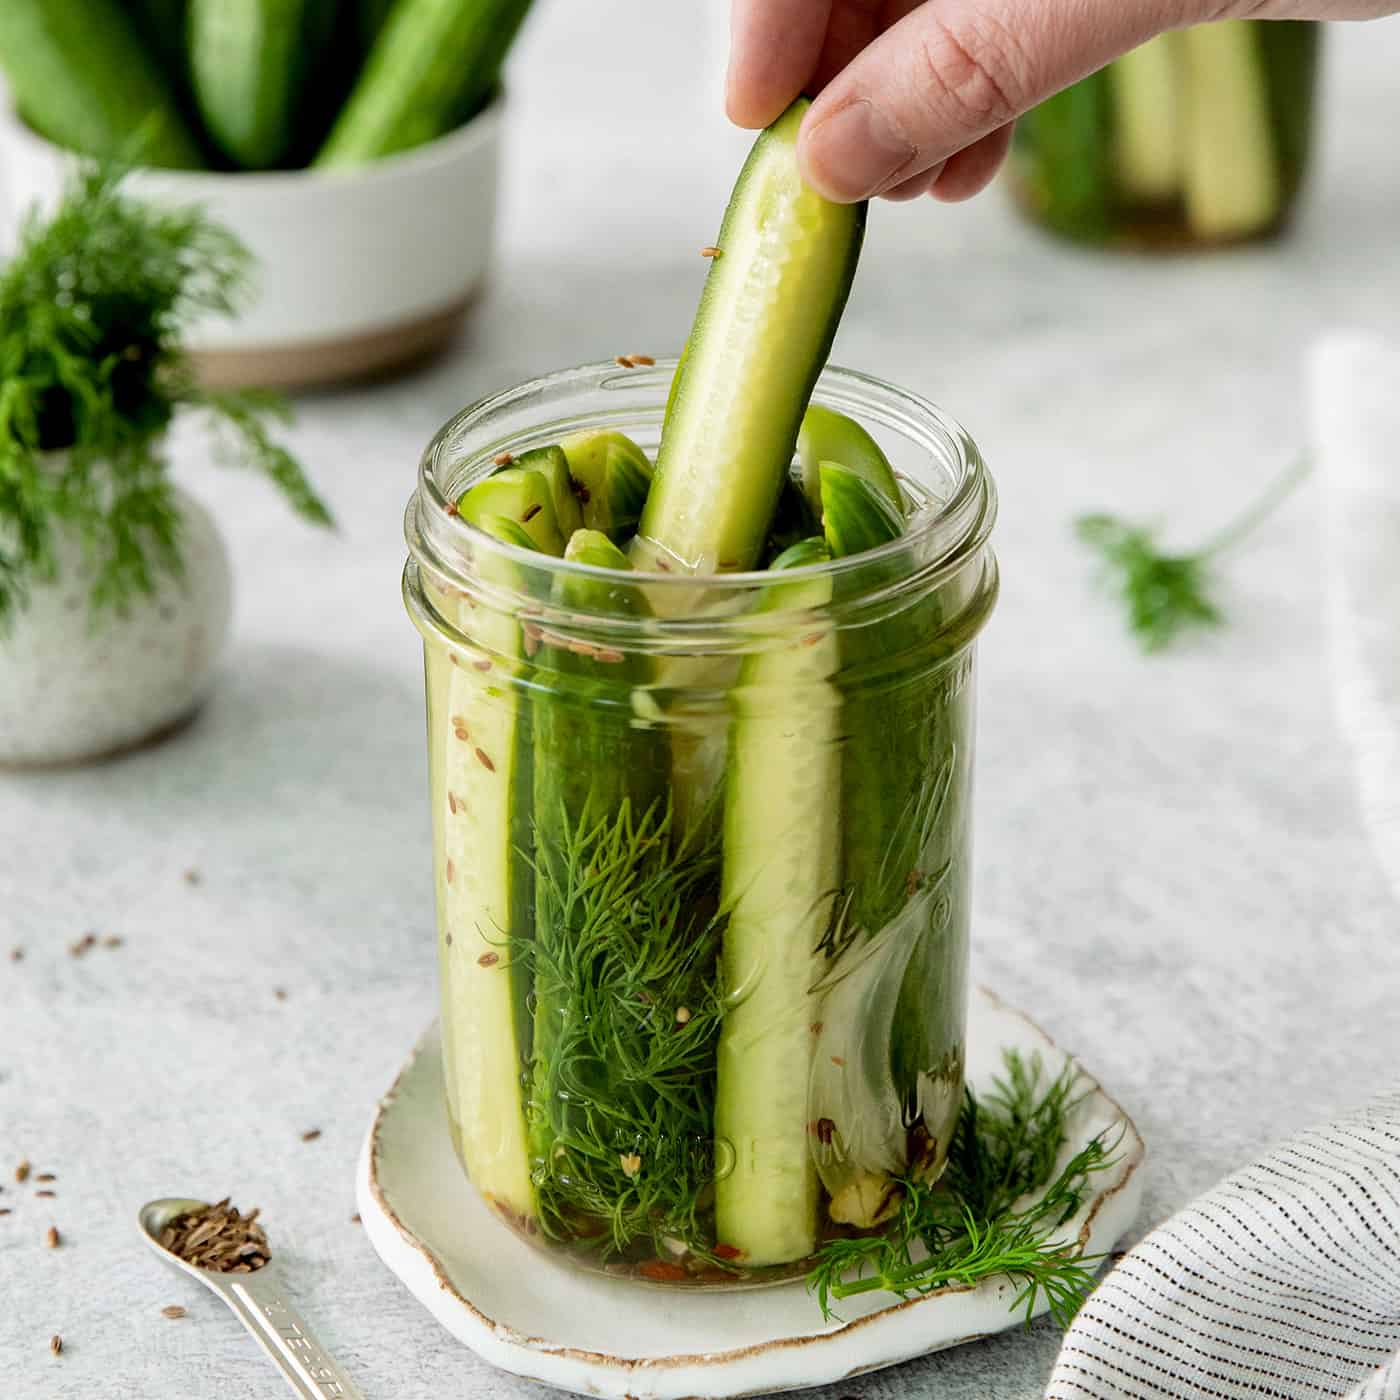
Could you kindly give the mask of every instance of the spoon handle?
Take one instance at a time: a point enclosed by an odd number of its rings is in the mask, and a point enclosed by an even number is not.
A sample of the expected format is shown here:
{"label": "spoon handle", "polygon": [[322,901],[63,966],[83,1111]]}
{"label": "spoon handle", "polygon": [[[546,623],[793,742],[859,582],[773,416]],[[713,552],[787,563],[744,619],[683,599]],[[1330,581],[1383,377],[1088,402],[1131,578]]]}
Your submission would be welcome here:
{"label": "spoon handle", "polygon": [[304,1400],[364,1400],[363,1393],[318,1342],[303,1319],[289,1303],[270,1270],[266,1269],[220,1281],[219,1292],[279,1369],[293,1391]]}

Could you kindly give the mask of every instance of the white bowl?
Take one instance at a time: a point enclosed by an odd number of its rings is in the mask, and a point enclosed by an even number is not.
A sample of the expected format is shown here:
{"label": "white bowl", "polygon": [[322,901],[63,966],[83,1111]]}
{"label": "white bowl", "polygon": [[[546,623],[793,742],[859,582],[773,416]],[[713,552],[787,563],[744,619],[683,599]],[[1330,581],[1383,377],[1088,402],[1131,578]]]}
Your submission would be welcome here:
{"label": "white bowl", "polygon": [[212,514],[177,486],[173,491],[180,522],[179,542],[185,570],[180,578],[161,575],[153,593],[135,598],[125,612],[93,615],[89,604],[93,573],[81,536],[67,524],[54,522],[55,580],[31,585],[27,603],[0,635],[0,766],[71,764],[106,756],[160,735],[188,717],[204,696],[228,632],[231,613],[231,575],[227,552]]}
{"label": "white bowl", "polygon": [[[503,99],[499,98],[471,121],[429,144],[353,169],[226,173],[137,169],[127,184],[134,195],[176,204],[199,204],[243,239],[259,262],[257,297],[237,320],[210,319],[193,328],[189,341],[206,384],[225,386],[255,384],[295,387],[333,382],[385,371],[439,350],[456,332],[487,267],[496,214]],[[0,110],[0,168],[9,207],[0,246],[8,249],[23,213],[33,204],[51,209],[79,157],[37,136],[6,107]]]}

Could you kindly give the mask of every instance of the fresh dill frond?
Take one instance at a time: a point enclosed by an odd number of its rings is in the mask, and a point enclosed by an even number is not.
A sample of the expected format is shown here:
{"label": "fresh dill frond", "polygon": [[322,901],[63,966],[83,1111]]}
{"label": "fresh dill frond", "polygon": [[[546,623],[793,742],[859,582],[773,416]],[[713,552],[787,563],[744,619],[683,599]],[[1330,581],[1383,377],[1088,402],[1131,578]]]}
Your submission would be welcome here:
{"label": "fresh dill frond", "polygon": [[78,535],[94,568],[93,609],[121,609],[181,567],[179,518],[162,448],[165,431],[182,409],[202,410],[228,429],[238,448],[237,458],[265,474],[304,517],[323,524],[329,517],[297,462],[271,438],[266,425],[279,415],[275,402],[258,396],[207,394],[198,387],[181,340],[189,324],[203,315],[233,315],[250,288],[251,259],[236,237],[197,209],[148,205],[121,192],[121,171],[90,166],[76,175],[52,216],[28,215],[14,257],[0,272],[0,633],[24,603],[29,587],[52,580],[56,571],[53,529],[60,523]]}
{"label": "fresh dill frond", "polygon": [[717,902],[721,853],[717,823],[700,823],[698,837],[677,837],[670,805],[661,802],[640,813],[627,801],[601,817],[590,810],[571,825],[558,849],[536,844],[537,902],[535,936],[518,950],[532,971],[536,1030],[528,1114],[542,1229],[557,1239],[591,1235],[604,1255],[624,1252],[637,1240],[649,1241],[663,1259],[676,1241],[700,1257],[711,1257],[700,1218],[715,1174],[712,1096],[722,1005],[716,969],[724,921]]}
{"label": "fresh dill frond", "polygon": [[1307,462],[1291,467],[1238,519],[1194,552],[1173,554],[1160,547],[1157,531],[1101,512],[1080,516],[1075,523],[1076,535],[1101,558],[1105,575],[1127,608],[1129,626],[1145,652],[1162,651],[1190,628],[1219,626],[1225,617],[1211,595],[1215,585],[1214,566],[1218,558],[1252,532],[1282,502],[1308,473]]}
{"label": "fresh dill frond", "polygon": [[1070,1066],[1046,1086],[1041,1061],[1006,1052],[1006,1074],[981,1101],[969,1089],[942,1178],[934,1185],[904,1179],[900,1209],[883,1234],[834,1240],[822,1246],[807,1282],[828,1319],[841,1299],[883,1290],[908,1299],[948,1286],[971,1286],[1000,1275],[1020,1286],[1012,1307],[1024,1310],[1028,1324],[1042,1295],[1056,1321],[1066,1327],[1092,1287],[1100,1256],[1083,1256],[1076,1241],[1060,1238],[1061,1229],[1081,1208],[1094,1176],[1114,1165],[1116,1145],[1100,1134],[1056,1169],[1072,1116],[1081,1099],[1076,1071]]}

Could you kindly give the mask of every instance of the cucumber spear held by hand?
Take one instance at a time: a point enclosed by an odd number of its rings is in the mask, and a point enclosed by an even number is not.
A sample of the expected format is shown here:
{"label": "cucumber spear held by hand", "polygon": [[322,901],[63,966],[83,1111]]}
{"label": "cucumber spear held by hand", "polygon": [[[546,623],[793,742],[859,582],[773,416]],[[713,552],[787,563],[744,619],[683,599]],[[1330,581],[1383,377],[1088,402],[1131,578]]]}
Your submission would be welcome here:
{"label": "cucumber spear held by hand", "polygon": [[812,389],[826,360],[853,279],[865,225],[865,204],[834,205],[804,185],[797,166],[796,137],[808,102],[802,98],[757,139],[731,196],[706,284],[666,414],[652,486],[640,524],[639,540],[695,572],[751,569],[759,559]]}

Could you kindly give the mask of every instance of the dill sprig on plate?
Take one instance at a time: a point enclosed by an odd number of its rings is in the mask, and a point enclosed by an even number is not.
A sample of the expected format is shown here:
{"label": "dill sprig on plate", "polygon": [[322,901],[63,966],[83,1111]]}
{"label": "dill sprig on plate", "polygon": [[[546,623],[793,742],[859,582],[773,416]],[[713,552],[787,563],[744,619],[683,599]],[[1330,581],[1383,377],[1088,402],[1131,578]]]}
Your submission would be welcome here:
{"label": "dill sprig on plate", "polygon": [[1079,538],[1101,557],[1107,577],[1127,608],[1129,626],[1145,652],[1162,651],[1189,628],[1218,626],[1224,616],[1212,597],[1215,561],[1259,526],[1308,474],[1308,462],[1300,462],[1283,474],[1237,519],[1193,553],[1172,554],[1159,547],[1157,530],[1129,523],[1104,512],[1079,516],[1074,525]]}
{"label": "dill sprig on plate", "polygon": [[715,1173],[712,1098],[722,1001],[716,970],[723,920],[717,901],[721,852],[717,822],[698,822],[698,836],[677,836],[670,804],[660,801],[642,813],[627,801],[600,817],[591,811],[571,826],[559,849],[536,849],[536,935],[518,950],[532,973],[536,1024],[529,1115],[542,1229],[564,1240],[588,1233],[605,1255],[623,1252],[636,1241],[650,1241],[660,1257],[687,1250],[708,1258],[701,1218]]}
{"label": "dill sprig on plate", "polygon": [[236,238],[197,209],[154,207],[124,195],[119,170],[89,168],[76,175],[52,216],[28,215],[14,257],[0,272],[0,630],[23,604],[29,587],[55,577],[54,523],[61,522],[79,533],[95,572],[91,599],[96,609],[121,608],[181,567],[179,519],[162,446],[164,433],[180,410],[198,410],[229,440],[232,458],[268,476],[302,517],[325,525],[330,517],[295,459],[271,438],[267,426],[282,410],[264,395],[207,393],[198,387],[180,339],[190,322],[204,315],[232,315],[250,285],[251,258]]}
{"label": "dill sprig on plate", "polygon": [[1024,1309],[1028,1323],[1042,1295],[1056,1320],[1066,1327],[1093,1283],[1100,1256],[1083,1256],[1077,1238],[1063,1239],[1061,1231],[1083,1205],[1092,1177],[1113,1165],[1116,1145],[1101,1133],[1059,1166],[1070,1119],[1081,1101],[1077,1072],[1070,1066],[1046,1086],[1039,1057],[1006,1052],[1006,1073],[981,1100],[968,1091],[942,1178],[933,1186],[905,1179],[900,1210],[881,1235],[833,1240],[824,1245],[807,1280],[827,1318],[834,1315],[833,1303],[858,1294],[883,1290],[907,1298],[950,1286],[971,1286],[1000,1275],[1021,1286],[1011,1307]]}

